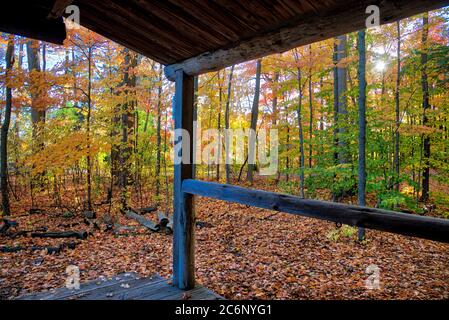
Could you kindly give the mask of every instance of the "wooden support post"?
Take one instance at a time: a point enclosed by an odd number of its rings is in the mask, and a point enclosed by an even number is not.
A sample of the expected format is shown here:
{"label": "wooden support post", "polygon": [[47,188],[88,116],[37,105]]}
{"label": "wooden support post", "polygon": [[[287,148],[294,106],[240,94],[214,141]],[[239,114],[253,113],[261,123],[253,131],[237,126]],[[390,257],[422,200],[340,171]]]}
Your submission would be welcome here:
{"label": "wooden support post", "polygon": [[[174,120],[175,124],[175,152],[174,179],[174,206],[173,229],[174,234],[173,247],[173,284],[181,289],[187,290],[195,287],[194,268],[194,227],[195,221],[193,195],[182,192],[182,181],[193,177],[193,144],[191,140],[193,137],[193,114],[194,92],[194,78],[185,74],[182,70],[177,70],[175,80]],[[182,136],[179,129],[183,129],[184,133]]]}

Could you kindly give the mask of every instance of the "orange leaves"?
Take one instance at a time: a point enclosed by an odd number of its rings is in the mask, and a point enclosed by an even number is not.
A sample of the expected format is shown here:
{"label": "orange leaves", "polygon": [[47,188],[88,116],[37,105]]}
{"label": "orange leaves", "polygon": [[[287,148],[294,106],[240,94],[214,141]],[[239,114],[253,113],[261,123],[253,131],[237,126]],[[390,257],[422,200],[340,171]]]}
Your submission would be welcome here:
{"label": "orange leaves", "polygon": [[49,72],[44,72],[33,70],[28,74],[27,80],[28,86],[28,91],[32,99],[32,105],[33,109],[42,111],[47,109],[50,106],[55,104],[59,101],[57,97],[51,94],[51,90],[54,85],[58,83],[58,76],[55,75]]}
{"label": "orange leaves", "polygon": [[434,133],[439,130],[428,126],[422,125],[418,125],[408,126],[404,125],[400,127],[399,132],[402,134],[410,136],[414,136],[423,134],[424,135],[428,135]]}

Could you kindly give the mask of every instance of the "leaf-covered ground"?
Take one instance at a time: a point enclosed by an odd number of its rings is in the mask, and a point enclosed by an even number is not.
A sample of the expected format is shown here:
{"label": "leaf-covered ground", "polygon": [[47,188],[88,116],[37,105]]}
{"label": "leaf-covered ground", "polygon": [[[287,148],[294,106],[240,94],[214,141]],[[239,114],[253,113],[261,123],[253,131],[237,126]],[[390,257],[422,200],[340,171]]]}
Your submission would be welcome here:
{"label": "leaf-covered ground", "polygon": [[[350,230],[337,230],[335,224],[240,205],[199,198],[197,202],[197,220],[203,222],[196,229],[196,272],[198,281],[209,288],[229,299],[449,299],[449,245],[374,231],[367,231],[368,242],[361,244],[357,243]],[[157,273],[168,278],[171,274],[172,240],[170,235],[151,233],[139,230],[138,234],[128,234],[116,235],[99,231],[82,242],[73,250],[67,249],[56,255],[49,255],[42,251],[9,253],[0,253],[0,298],[10,299],[26,293],[42,291],[65,286],[65,270],[68,265],[79,265],[82,282],[104,276],[133,271],[147,276]],[[58,225],[82,221],[79,217],[65,218],[60,214],[36,214],[14,218],[19,222],[19,229],[37,229],[40,225],[59,230]],[[0,246],[56,245],[67,240],[20,237],[13,239],[0,236]],[[369,290],[365,288],[366,269],[372,263],[380,268],[380,290]],[[125,225],[137,225],[123,216],[119,221]],[[85,228],[82,224],[77,229]]]}

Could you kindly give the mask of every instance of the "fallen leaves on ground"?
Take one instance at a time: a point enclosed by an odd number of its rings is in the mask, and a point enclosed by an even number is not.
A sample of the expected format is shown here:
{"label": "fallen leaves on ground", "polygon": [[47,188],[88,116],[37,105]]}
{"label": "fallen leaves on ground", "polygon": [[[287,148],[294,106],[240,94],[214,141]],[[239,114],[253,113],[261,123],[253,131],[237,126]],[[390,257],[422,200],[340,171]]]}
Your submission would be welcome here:
{"label": "fallen leaves on ground", "polygon": [[[197,220],[204,222],[196,227],[196,275],[198,282],[228,299],[449,299],[449,245],[425,240],[368,230],[366,243],[359,244],[353,237],[341,237],[336,240],[328,236],[336,227],[332,223],[254,208],[209,199],[197,198]],[[64,286],[66,277],[65,271],[68,264],[80,267],[81,282],[97,279],[101,276],[110,277],[122,272],[136,272],[145,277],[157,273],[167,278],[171,276],[172,248],[172,236],[161,233],[149,233],[144,230],[138,234],[116,234],[98,231],[77,245],[74,250],[66,249],[59,254],[49,255],[42,251],[22,251],[15,253],[0,253],[0,298],[9,299],[28,293],[43,291]],[[37,214],[14,218],[21,227],[36,228],[43,226],[49,227],[81,221],[80,217],[66,218],[56,214]],[[0,237],[1,245],[14,246],[55,246],[64,242],[68,239],[41,239],[25,237],[10,238]],[[371,264],[378,265],[380,272],[380,289],[368,290],[364,284],[367,278],[366,269]],[[124,225],[137,225],[122,216],[119,221]]]}

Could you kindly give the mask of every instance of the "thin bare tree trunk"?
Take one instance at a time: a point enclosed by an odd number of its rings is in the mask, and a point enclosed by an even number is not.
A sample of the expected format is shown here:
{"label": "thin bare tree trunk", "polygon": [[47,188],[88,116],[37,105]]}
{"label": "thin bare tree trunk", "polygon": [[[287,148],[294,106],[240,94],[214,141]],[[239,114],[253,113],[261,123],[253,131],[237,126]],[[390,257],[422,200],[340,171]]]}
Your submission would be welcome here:
{"label": "thin bare tree trunk", "polygon": [[[358,108],[359,114],[359,148],[358,171],[358,203],[361,207],[366,205],[365,193],[366,183],[366,85],[366,59],[365,36],[366,34],[364,30],[358,32],[358,40],[359,64],[358,70],[359,92],[359,104]],[[358,240],[361,241],[365,238],[365,228],[358,228]]]}
{"label": "thin bare tree trunk", "polygon": [[309,84],[308,82],[309,90],[309,153],[308,164],[310,169],[312,166],[312,156],[313,152],[312,148],[313,128],[313,100],[312,79],[312,45],[309,45]]}
{"label": "thin bare tree trunk", "polygon": [[87,210],[91,211],[93,209],[92,204],[92,183],[91,178],[92,174],[91,153],[91,109],[91,101],[92,79],[92,46],[89,46],[88,51],[88,77],[87,100],[88,100],[87,107],[87,115],[86,119],[87,133],[87,154],[86,158],[87,172]]}
{"label": "thin bare tree trunk", "polygon": [[301,69],[299,66],[299,54],[296,48],[294,52],[295,61],[297,65],[297,76],[299,95],[298,100],[299,98],[297,111],[298,121],[299,133],[300,155],[300,196],[305,199],[305,177],[304,172],[305,162],[304,157],[305,159],[304,150],[304,140],[302,120],[302,100],[303,96],[302,87],[302,78]]}
{"label": "thin bare tree trunk", "polygon": [[395,101],[395,122],[396,122],[394,138],[395,142],[394,157],[394,161],[395,179],[394,183],[396,191],[399,191],[400,161],[399,157],[400,147],[400,136],[399,132],[400,120],[400,95],[401,73],[401,36],[400,21],[397,21],[396,25],[397,29],[397,76],[396,80]]}
{"label": "thin bare tree trunk", "polygon": [[218,137],[217,141],[218,141],[217,151],[216,160],[217,160],[216,167],[216,180],[219,181],[220,179],[220,171],[221,153],[222,149],[221,130],[221,119],[222,99],[222,82],[220,76],[220,71],[218,71],[219,94],[219,101],[218,116],[217,123]]}
{"label": "thin bare tree trunk", "polygon": [[158,76],[158,80],[157,103],[157,148],[156,171],[156,196],[159,197],[160,193],[160,182],[161,160],[161,106],[162,100],[161,102],[162,96],[162,76],[163,68],[161,64]]}
{"label": "thin bare tree trunk", "polygon": [[[36,83],[32,83],[31,95],[32,103],[31,113],[32,125],[33,147],[33,151],[36,152],[43,147],[42,141],[40,133],[45,122],[45,111],[42,107],[38,105],[38,101],[41,94],[39,87]],[[40,65],[39,50],[39,42],[36,40],[29,40],[26,45],[27,47],[27,51],[28,69],[30,73],[32,72],[36,73],[41,71]],[[33,78],[31,81],[34,82]]]}
{"label": "thin bare tree trunk", "polygon": [[231,161],[230,152],[230,148],[232,141],[229,141],[229,134],[228,130],[230,129],[230,104],[232,89],[232,81],[234,69],[234,65],[232,65],[229,76],[228,85],[227,98],[225,110],[225,161],[226,179],[226,183],[230,184],[230,175],[231,167],[230,163]]}
{"label": "thin bare tree trunk", "polygon": [[[338,141],[339,145],[339,160],[341,164],[348,163],[348,157],[347,142],[345,136],[347,130],[346,126],[348,126],[346,122],[348,113],[347,110],[347,72],[346,67],[337,66],[337,70],[338,82],[337,81],[338,94],[336,98],[338,102],[338,123],[339,137]],[[347,40],[347,36],[343,35],[338,37],[337,52],[337,63],[341,63],[342,60],[346,58],[347,54],[346,49]]]}
{"label": "thin bare tree trunk", "polygon": [[248,153],[248,164],[247,181],[253,184],[253,174],[255,161],[256,145],[256,130],[258,117],[258,113],[260,92],[260,82],[261,74],[262,60],[258,58],[256,65],[256,71],[255,92],[254,97],[251,114],[251,122],[249,138]]}

